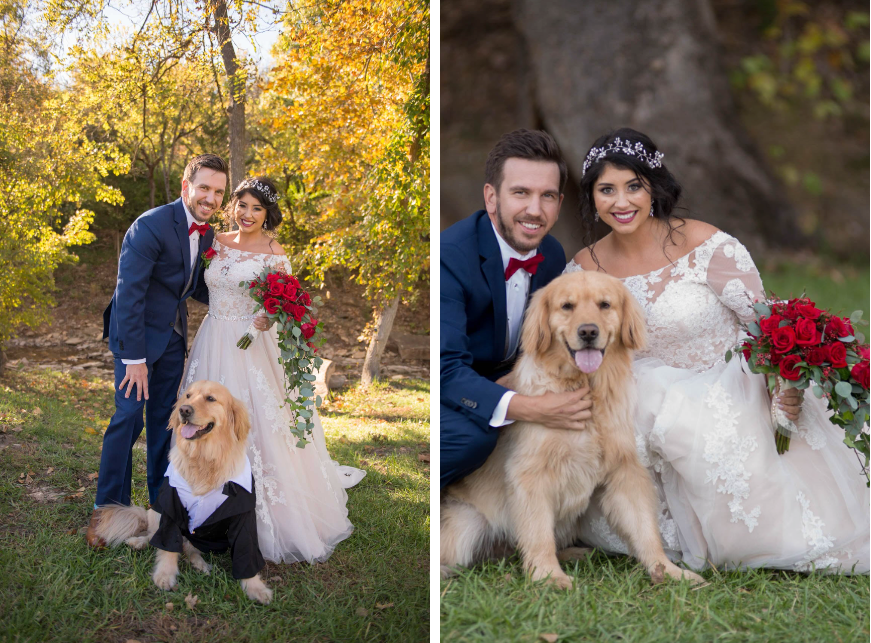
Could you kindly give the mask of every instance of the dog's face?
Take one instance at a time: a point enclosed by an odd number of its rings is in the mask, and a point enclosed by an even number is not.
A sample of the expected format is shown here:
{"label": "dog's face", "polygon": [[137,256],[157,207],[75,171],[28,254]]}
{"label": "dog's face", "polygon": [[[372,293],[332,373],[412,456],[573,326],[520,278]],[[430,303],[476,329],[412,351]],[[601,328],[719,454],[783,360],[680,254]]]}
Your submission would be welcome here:
{"label": "dog's face", "polygon": [[592,272],[575,272],[560,276],[535,294],[524,322],[522,344],[524,351],[536,353],[540,357],[558,361],[561,367],[568,363],[572,364],[578,371],[589,374],[597,371],[609,351],[622,348],[631,350],[643,348],[646,337],[644,318],[638,304],[620,281],[604,274]]}
{"label": "dog's face", "polygon": [[247,412],[242,404],[222,385],[211,381],[198,381],[190,385],[181,395],[175,405],[170,421],[170,426],[176,433],[176,443],[180,445],[184,442],[202,441],[217,445],[224,442],[228,448],[235,443],[246,441],[250,426]]}

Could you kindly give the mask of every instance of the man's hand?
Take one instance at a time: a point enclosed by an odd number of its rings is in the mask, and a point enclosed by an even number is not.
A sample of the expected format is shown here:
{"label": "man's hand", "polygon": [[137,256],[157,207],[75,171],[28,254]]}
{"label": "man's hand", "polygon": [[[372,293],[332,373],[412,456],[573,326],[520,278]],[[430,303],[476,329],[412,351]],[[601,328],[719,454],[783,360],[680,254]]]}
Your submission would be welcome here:
{"label": "man's hand", "polygon": [[532,396],[514,395],[510,400],[506,416],[509,419],[538,423],[552,429],[575,430],[585,430],[587,421],[591,418],[592,401],[589,388],[585,387],[576,391],[560,393],[549,393],[539,396]]}
{"label": "man's hand", "polygon": [[800,390],[795,388],[792,388],[781,391],[775,395],[778,404],[788,419],[794,422],[798,420],[801,409],[802,399],[802,395]]}
{"label": "man's hand", "polygon": [[148,369],[145,363],[139,364],[127,364],[125,377],[119,385],[119,390],[122,390],[127,383],[127,390],[124,398],[129,398],[132,388],[136,387],[137,401],[141,401],[143,394],[145,400],[149,400],[148,389]]}
{"label": "man's hand", "polygon": [[273,320],[269,319],[265,313],[260,313],[256,316],[255,316],[253,324],[256,329],[260,331],[267,331],[272,325],[274,323]]}

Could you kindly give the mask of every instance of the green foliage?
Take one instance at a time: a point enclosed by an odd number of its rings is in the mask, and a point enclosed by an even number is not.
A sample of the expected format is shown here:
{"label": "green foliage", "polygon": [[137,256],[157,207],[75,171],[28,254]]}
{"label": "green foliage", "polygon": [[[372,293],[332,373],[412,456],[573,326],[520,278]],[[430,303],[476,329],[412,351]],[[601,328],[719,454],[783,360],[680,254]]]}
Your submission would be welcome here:
{"label": "green foliage", "polygon": [[33,326],[45,319],[48,307],[52,305],[53,270],[62,261],[76,259],[67,248],[91,242],[93,236],[88,230],[95,214],[82,205],[87,200],[119,205],[124,201],[121,193],[104,182],[109,173],[119,173],[130,161],[112,145],[96,141],[89,137],[68,96],[51,87],[30,64],[31,42],[40,42],[32,32],[29,40],[21,35],[29,32],[22,5],[4,4],[0,16],[0,66],[3,70],[4,99],[0,104],[0,342],[6,340],[19,324]]}

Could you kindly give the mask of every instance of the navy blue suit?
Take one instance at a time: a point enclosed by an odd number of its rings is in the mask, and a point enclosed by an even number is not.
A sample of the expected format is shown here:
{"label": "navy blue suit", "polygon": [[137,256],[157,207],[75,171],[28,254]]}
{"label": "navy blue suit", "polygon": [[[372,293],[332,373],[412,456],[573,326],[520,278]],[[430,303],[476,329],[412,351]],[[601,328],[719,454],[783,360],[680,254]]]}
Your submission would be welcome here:
{"label": "navy blue suit", "polygon": [[[104,314],[104,338],[109,337],[109,347],[115,358],[115,412],[104,436],[96,501],[97,505],[119,503],[127,506],[131,503],[132,448],[145,425],[147,444],[147,479],[150,503],[154,504],[167,467],[171,433],[167,428],[172,407],[177,397],[186,355],[187,309],[186,300],[190,295],[208,304],[208,292],[203,279],[204,268],[200,256],[211,245],[214,235],[211,230],[200,237],[197,257],[192,269],[187,219],[181,199],[144,213],[134,221],[125,235],[121,250],[116,288],[112,299]],[[149,400],[136,400],[137,390],[133,389],[128,399],[118,387],[127,372],[122,359],[134,360],[147,359]],[[180,334],[174,328],[178,319],[181,325]]]}
{"label": "navy blue suit", "polygon": [[[482,465],[495,447],[498,429],[489,425],[493,411],[507,390],[493,381],[510,371],[514,359],[506,359],[507,309],[503,261],[496,235],[486,211],[481,210],[441,233],[440,300],[440,374],[441,388],[440,411],[440,451],[442,487],[467,475]],[[566,264],[564,251],[557,240],[548,235],[542,241],[538,251],[545,256],[530,284],[530,294],[562,273]]]}

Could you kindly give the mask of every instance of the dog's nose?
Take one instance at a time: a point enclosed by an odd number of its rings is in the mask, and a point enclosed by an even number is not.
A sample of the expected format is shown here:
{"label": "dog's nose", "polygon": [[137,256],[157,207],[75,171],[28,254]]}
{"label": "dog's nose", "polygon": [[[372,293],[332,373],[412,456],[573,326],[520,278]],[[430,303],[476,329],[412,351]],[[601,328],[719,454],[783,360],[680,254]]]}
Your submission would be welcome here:
{"label": "dog's nose", "polygon": [[578,335],[581,340],[582,341],[589,344],[595,341],[599,334],[599,327],[595,324],[583,324],[578,329]]}
{"label": "dog's nose", "polygon": [[179,413],[182,418],[186,419],[193,414],[194,410],[190,405],[184,405],[179,408]]}

